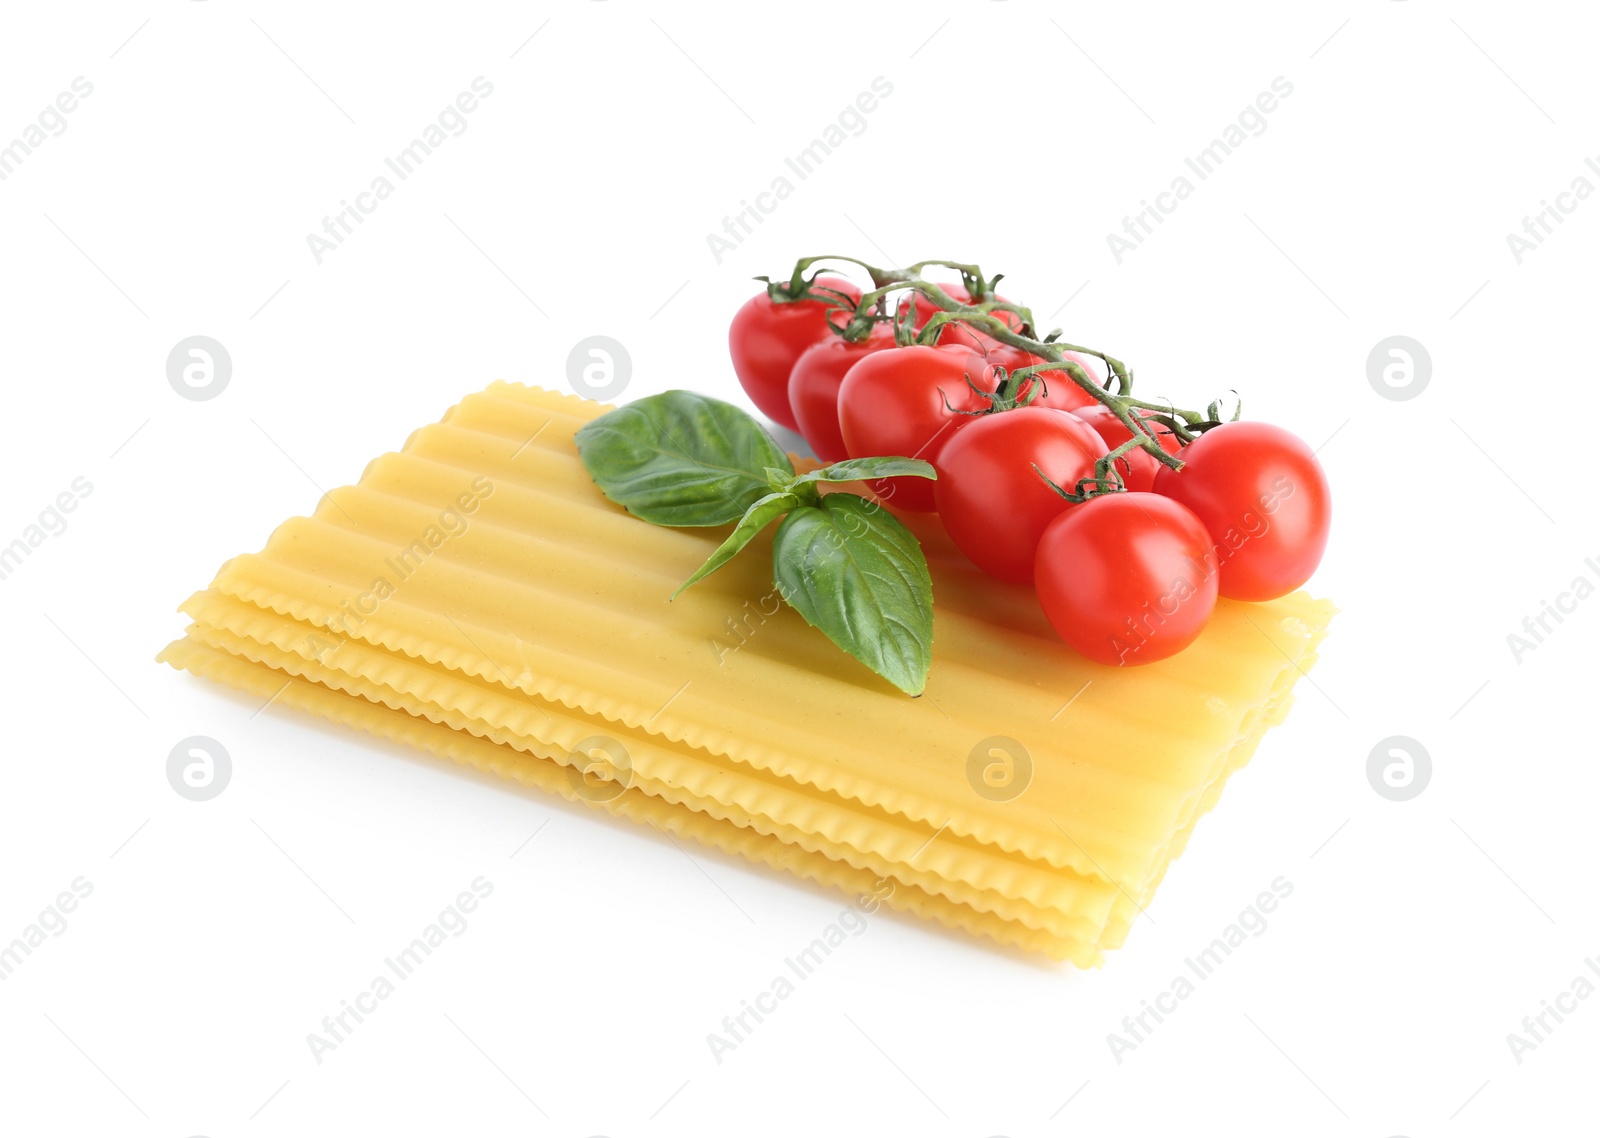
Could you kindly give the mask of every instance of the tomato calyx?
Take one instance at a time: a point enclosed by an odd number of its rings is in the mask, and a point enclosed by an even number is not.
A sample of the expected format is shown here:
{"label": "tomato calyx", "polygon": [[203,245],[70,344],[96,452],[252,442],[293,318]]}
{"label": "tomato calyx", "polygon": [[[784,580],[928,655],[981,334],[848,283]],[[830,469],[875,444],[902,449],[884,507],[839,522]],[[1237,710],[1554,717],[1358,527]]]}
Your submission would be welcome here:
{"label": "tomato calyx", "polygon": [[1107,465],[1107,461],[1121,456],[1138,444],[1136,440],[1129,440],[1110,455],[1097,461],[1095,477],[1078,479],[1074,489],[1069,491],[1050,478],[1036,463],[1032,465],[1035,472],[1048,486],[1051,490],[1070,503],[1081,504],[1098,497],[1127,492],[1120,475],[1115,468]]}
{"label": "tomato calyx", "polygon": [[[1079,479],[1071,491],[1060,486],[1034,463],[1034,470],[1053,491],[1069,502],[1079,505],[1099,496],[1129,492],[1117,463],[1135,449],[1143,449],[1145,437],[1155,437],[1147,424],[1154,422],[1166,427],[1185,445],[1197,436],[1171,416],[1163,414],[1131,415],[1139,427],[1130,438],[1114,447],[1096,462],[1093,477]],[[1178,470],[1182,465],[1180,459],[1173,468]]]}
{"label": "tomato calyx", "polygon": [[966,416],[983,416],[1009,411],[1032,404],[1046,393],[1043,379],[1036,383],[1026,383],[1016,380],[1014,372],[1008,373],[1004,366],[998,363],[985,365],[997,376],[994,389],[985,388],[974,381],[970,373],[966,373],[963,377],[969,389],[988,405],[977,409],[963,409],[952,404],[942,388],[938,389],[948,413]]}
{"label": "tomato calyx", "polygon": [[775,304],[810,302],[823,302],[833,307],[854,311],[856,307],[855,298],[850,294],[818,282],[822,277],[823,271],[819,270],[808,278],[798,273],[793,279],[776,281],[764,275],[753,278],[764,285],[769,299]]}
{"label": "tomato calyx", "polygon": [[[764,275],[752,278],[764,284],[769,299],[776,305],[799,303],[822,303],[828,306],[824,319],[829,330],[849,342],[861,342],[868,338],[876,324],[890,319],[882,313],[882,304],[874,313],[865,313],[858,308],[855,295],[821,282],[824,270],[819,269],[807,277],[799,267],[790,280],[774,280]],[[843,325],[835,322],[834,314],[838,312],[850,313],[850,319]]]}

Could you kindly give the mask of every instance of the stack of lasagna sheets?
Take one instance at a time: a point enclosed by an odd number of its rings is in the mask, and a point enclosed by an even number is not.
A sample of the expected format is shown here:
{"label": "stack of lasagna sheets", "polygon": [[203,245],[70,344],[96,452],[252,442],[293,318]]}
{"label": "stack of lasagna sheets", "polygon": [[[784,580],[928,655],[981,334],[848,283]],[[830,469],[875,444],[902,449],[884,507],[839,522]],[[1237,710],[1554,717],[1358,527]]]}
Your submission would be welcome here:
{"label": "stack of lasagna sheets", "polygon": [[312,516],[283,523],[260,553],[236,557],[181,608],[194,622],[159,658],[176,667],[490,772],[994,941],[1092,967],[1123,940],[1198,820],[1289,705],[1292,684],[1311,664],[1333,608],[1302,593],[1266,603],[1221,602],[1200,640],[1173,659],[1119,670],[1086,662],[1055,638],[1029,590],[987,579],[960,556],[931,517],[908,519],[929,556],[936,608],[932,671],[923,697],[908,698],[845,654],[782,602],[771,581],[769,537],[670,603],[668,599],[729,531],[661,528],[634,518],[602,496],[579,461],[573,433],[607,406],[534,388],[497,382],[369,465],[358,484],[329,493]]}

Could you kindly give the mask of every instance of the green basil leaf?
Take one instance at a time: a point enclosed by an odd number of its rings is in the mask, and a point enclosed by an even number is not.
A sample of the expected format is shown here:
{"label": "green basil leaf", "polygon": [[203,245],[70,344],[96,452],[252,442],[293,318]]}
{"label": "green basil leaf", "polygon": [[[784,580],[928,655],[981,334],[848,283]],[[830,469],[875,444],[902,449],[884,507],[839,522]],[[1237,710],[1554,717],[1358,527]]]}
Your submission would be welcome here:
{"label": "green basil leaf", "polygon": [[687,588],[714,572],[734,556],[773,519],[801,505],[801,500],[786,491],[767,495],[751,505],[730,535],[712,554],[672,595],[673,600]]}
{"label": "green basil leaf", "polygon": [[775,583],[786,600],[812,625],[824,632],[833,642],[899,688],[915,696],[923,691],[930,666],[933,616],[931,580],[921,547],[913,534],[885,508],[851,493],[835,493],[822,498],[818,506],[792,509],[776,533],[773,548]]}
{"label": "green basil leaf", "polygon": [[794,480],[794,485],[816,482],[843,482],[899,476],[908,476],[935,479],[937,475],[935,468],[924,460],[900,457],[867,457],[841,461],[800,476]]}
{"label": "green basil leaf", "polygon": [[642,398],[585,424],[575,435],[583,465],[605,495],[643,520],[668,526],[714,526],[737,520],[757,500],[771,492],[766,471],[775,467],[792,475],[794,467],[782,449],[752,417],[726,402],[680,390]]}

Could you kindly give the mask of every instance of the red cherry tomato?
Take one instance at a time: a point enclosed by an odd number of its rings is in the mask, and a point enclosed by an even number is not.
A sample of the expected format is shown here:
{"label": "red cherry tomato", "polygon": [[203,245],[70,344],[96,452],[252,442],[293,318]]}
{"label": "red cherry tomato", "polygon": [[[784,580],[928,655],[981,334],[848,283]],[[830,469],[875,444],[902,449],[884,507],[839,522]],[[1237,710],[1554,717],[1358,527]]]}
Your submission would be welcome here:
{"label": "red cherry tomato", "polygon": [[1214,608],[1217,596],[1217,576],[1206,567],[1211,543],[1205,527],[1193,513],[1175,501],[1151,493],[1130,492],[1101,495],[1058,516],[1044,531],[1036,550],[1035,587],[1044,612],[1062,639],[1084,656],[1104,664],[1125,665],[1149,663],[1178,653],[1199,635]]}
{"label": "red cherry tomato", "polygon": [[[869,353],[850,367],[839,388],[838,411],[843,442],[850,457],[889,456],[913,457],[936,463],[940,451],[951,437],[971,423],[974,417],[957,412],[982,410],[988,403],[966,384],[971,353],[963,349],[913,346]],[[897,508],[923,512],[935,510],[933,483],[923,478],[898,477],[870,482],[875,494]]]}
{"label": "red cherry tomato", "polygon": [[[941,345],[957,345],[983,350],[989,344],[996,343],[979,330],[953,321],[940,329],[937,342]],[[902,298],[896,310],[902,320],[908,303],[914,307],[913,327],[919,332],[934,314],[942,310],[920,292],[914,292],[910,298]],[[940,287],[955,300],[963,304],[975,303],[973,296],[960,284],[940,283]],[[1017,330],[1021,325],[1021,318],[1010,311],[1000,310],[992,313],[1010,327]],[[1006,301],[1005,297],[995,296],[995,300]]]}
{"label": "red cherry tomato", "polygon": [[845,375],[852,366],[869,353],[893,347],[895,342],[892,328],[879,324],[864,341],[849,342],[836,335],[814,344],[801,355],[790,372],[789,401],[800,431],[819,459],[825,463],[837,462],[849,457],[840,426],[839,391]]}
{"label": "red cherry tomato", "polygon": [[1331,494],[1325,474],[1308,445],[1283,429],[1261,422],[1235,422],[1208,431],[1183,450],[1183,470],[1162,469],[1155,479],[1155,491],[1187,506],[1199,517],[1214,542],[1221,596],[1243,600],[1267,600],[1290,593],[1308,580],[1323,557],[1331,522]]}
{"label": "red cherry tomato", "polygon": [[[729,348],[735,373],[752,402],[772,420],[793,430],[798,426],[788,401],[788,382],[793,365],[806,349],[823,338],[833,336],[825,317],[831,305],[818,301],[774,302],[764,290],[746,302],[736,313],[729,330]],[[816,283],[859,299],[859,289],[839,278],[820,278]]]}
{"label": "red cherry tomato", "polygon": [[942,520],[954,543],[976,564],[992,576],[1022,584],[1033,580],[1036,547],[1045,528],[1061,513],[1080,508],[1064,499],[1040,477],[1035,465],[1065,490],[1075,490],[1078,480],[1093,477],[1096,461],[1108,452],[1104,443],[1086,423],[1067,412],[1049,407],[1030,406],[980,417],[956,433],[938,454],[935,499]]}
{"label": "red cherry tomato", "polygon": [[[1118,459],[1116,464],[1128,491],[1147,492],[1153,489],[1158,471],[1164,469],[1164,465],[1146,450],[1137,449]],[[1093,427],[1107,445],[1108,449],[1113,449],[1132,437],[1131,433],[1108,407],[1095,401],[1072,412]],[[1178,454],[1183,447],[1171,430],[1153,421],[1150,425],[1156,433],[1159,446],[1169,454]]]}

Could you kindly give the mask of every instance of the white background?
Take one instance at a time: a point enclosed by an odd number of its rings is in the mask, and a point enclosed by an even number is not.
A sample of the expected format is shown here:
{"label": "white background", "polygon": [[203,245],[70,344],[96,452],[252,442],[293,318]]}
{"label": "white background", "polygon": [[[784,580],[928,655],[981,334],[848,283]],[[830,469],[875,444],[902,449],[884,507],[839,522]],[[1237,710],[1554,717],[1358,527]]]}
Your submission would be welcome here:
{"label": "white background", "polygon": [[[631,1134],[749,1131],[1032,1135],[1185,1129],[1198,1114],[1218,1133],[1321,1135],[1573,1133],[1591,1117],[1600,999],[1590,999],[1517,1064],[1505,1038],[1600,956],[1594,885],[1593,599],[1518,663],[1505,638],[1580,575],[1600,582],[1589,445],[1599,201],[1586,201],[1518,265],[1505,239],[1600,156],[1593,26],[1582,7],[1390,3],[1126,6],[978,2],[911,5],[251,5],[151,3],[8,6],[0,30],[0,143],[20,134],[79,75],[94,91],[0,186],[5,398],[0,538],[8,543],[80,475],[94,491],[1,588],[8,721],[0,828],[0,940],[10,941],[80,874],[94,893],[0,988],[0,1126],[21,1134],[221,1135],[334,1133]],[[704,1040],[838,915],[843,898],[399,751],[174,673],[151,659],[184,625],[173,607],[231,557],[495,377],[563,388],[572,344],[599,332],[629,348],[635,396],[680,385],[739,399],[723,337],[754,276],[830,250],[896,265],[931,256],[979,261],[1052,323],[1133,363],[1142,388],[1195,406],[1229,390],[1320,448],[1338,503],[1333,544],[1312,588],[1343,610],[1294,711],[1205,821],[1127,945],[1093,974],[1050,966],[888,915],[875,919],[719,1066]],[[495,884],[471,925],[319,1066],[305,1039],[477,875]],[[1278,875],[1295,887],[1269,924],[1119,1065],[1105,1040]],[[479,75],[495,88],[452,138],[319,266],[305,240]],[[1280,75],[1294,93],[1140,248],[1116,263],[1105,240]],[[705,240],[881,75],[894,94],[742,244],[718,263]],[[223,741],[235,770],[222,796],[197,805],[167,786],[167,751],[195,733]],[[180,399],[164,375],[171,346],[198,333],[227,346],[233,380],[214,401]],[[1396,733],[1426,746],[1434,776],[1415,800],[1387,802],[1367,782],[1368,751]],[[1367,381],[1367,353],[1395,333],[1427,346],[1433,380],[1411,401],[1382,398]]]}

